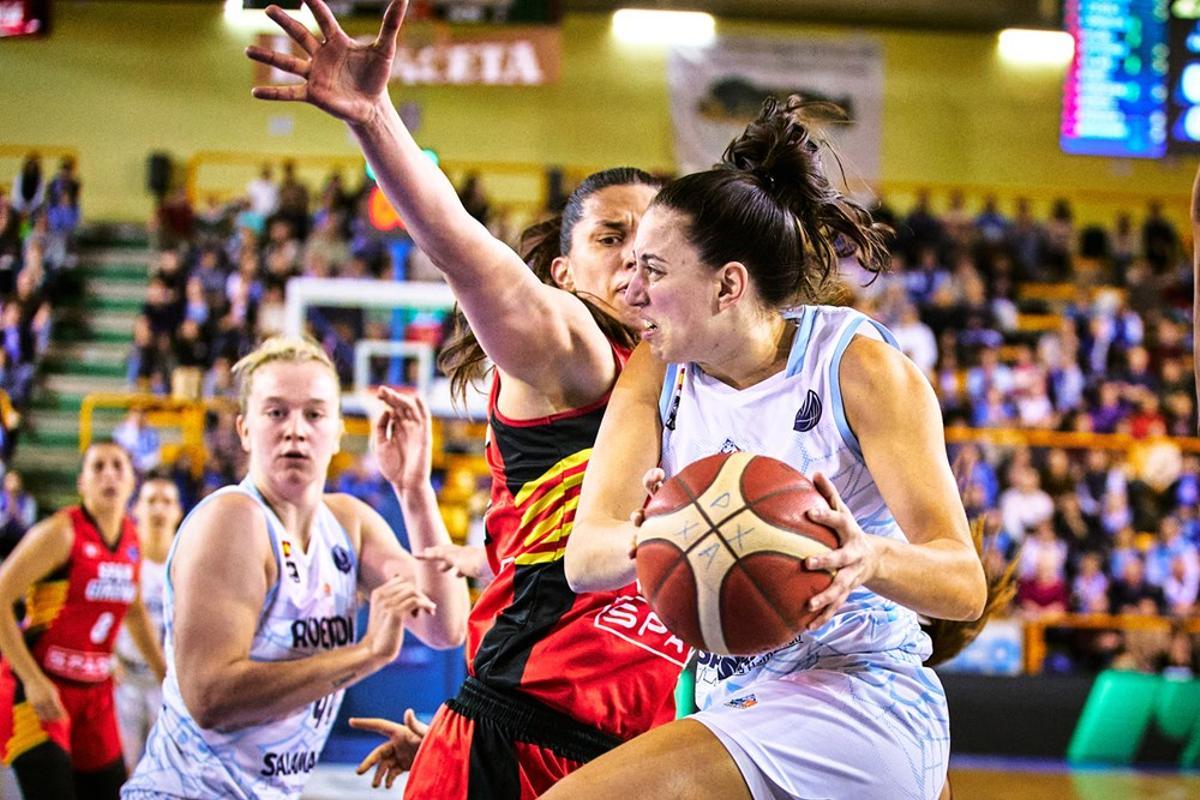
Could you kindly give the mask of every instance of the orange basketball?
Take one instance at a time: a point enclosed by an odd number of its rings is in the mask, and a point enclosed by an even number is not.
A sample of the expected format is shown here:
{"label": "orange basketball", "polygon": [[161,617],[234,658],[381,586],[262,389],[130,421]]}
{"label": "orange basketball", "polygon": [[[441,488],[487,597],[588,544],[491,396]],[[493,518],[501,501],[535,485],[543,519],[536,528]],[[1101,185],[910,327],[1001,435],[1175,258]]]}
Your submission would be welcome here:
{"label": "orange basketball", "polygon": [[808,600],[831,584],[833,572],[806,569],[804,559],[834,550],[839,542],[833,530],[808,520],[806,511],[815,506],[829,506],[806,476],[783,462],[765,456],[739,452],[701,458],[664,483],[645,508],[646,518],[637,536],[637,574],[643,593],[666,626],[687,643],[704,651],[745,656],[766,651],[790,642],[816,614],[807,609]]}

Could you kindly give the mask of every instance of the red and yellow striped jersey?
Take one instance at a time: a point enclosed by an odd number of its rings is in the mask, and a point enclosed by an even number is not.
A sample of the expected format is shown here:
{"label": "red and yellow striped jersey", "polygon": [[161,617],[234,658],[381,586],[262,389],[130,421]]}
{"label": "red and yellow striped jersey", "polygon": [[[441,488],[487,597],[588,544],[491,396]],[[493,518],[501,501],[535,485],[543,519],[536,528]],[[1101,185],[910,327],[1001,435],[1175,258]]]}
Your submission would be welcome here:
{"label": "red and yellow striped jersey", "polygon": [[[491,503],[486,520],[488,558],[497,577],[483,592],[471,613],[467,644],[470,674],[499,690],[516,690],[597,729],[626,740],[674,717],[673,687],[690,652],[684,643],[669,633],[633,585],[615,591],[575,595],[566,582],[563,559],[577,508],[583,477],[608,399],[608,394],[589,406],[540,419],[512,421],[497,410],[500,378],[493,378],[486,455],[493,477]],[[614,348],[615,357],[621,367],[629,355]]]}
{"label": "red and yellow striped jersey", "polygon": [[82,505],[67,509],[73,528],[73,543],[67,563],[32,586],[27,593],[24,636],[31,653],[48,676],[86,683],[105,681],[111,673],[113,646],[126,611],[137,595],[140,554],[136,528],[128,517],[123,518],[121,535],[113,547],[105,543],[96,522]]}

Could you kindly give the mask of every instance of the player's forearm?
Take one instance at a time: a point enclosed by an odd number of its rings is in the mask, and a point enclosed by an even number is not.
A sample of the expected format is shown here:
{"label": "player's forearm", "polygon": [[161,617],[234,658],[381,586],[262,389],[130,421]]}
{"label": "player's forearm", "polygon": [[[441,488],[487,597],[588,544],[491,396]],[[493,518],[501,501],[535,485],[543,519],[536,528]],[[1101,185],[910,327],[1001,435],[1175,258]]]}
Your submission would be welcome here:
{"label": "player's forearm", "polygon": [[921,545],[872,536],[872,543],[880,550],[876,576],[865,584],[874,592],[929,617],[948,620],[976,620],[982,614],[987,594],[986,578],[978,555],[970,545],[951,539],[937,539]]}
{"label": "player's forearm", "polygon": [[31,654],[26,644],[13,612],[11,604],[4,602],[4,607],[0,609],[0,653],[9,663],[13,671],[21,681],[28,684],[45,678],[45,674]]}
{"label": "player's forearm", "polygon": [[[453,571],[443,571],[436,564],[417,560],[414,570],[417,588],[433,600],[437,607],[437,613],[423,616],[413,629],[423,641],[435,648],[457,647],[464,641],[469,610],[469,596],[465,579],[456,577]],[[397,491],[412,551],[417,554],[428,547],[453,544],[440,513],[436,496],[427,482],[418,488],[405,491]]]}
{"label": "player's forearm", "polygon": [[262,662],[245,659],[222,667],[201,671],[177,669],[181,690],[190,712],[202,729],[233,730],[263,723],[292,713],[336,691],[354,684],[383,667],[388,662],[371,653],[366,643],[359,643],[291,661]]}
{"label": "player's forearm", "polygon": [[629,522],[592,513],[586,517],[577,517],[566,548],[564,569],[568,583],[576,593],[613,590],[629,585],[636,577],[635,561],[630,558],[633,530]]}
{"label": "player's forearm", "polygon": [[350,126],[381,187],[405,223],[405,227],[416,243],[438,267],[452,277],[468,277],[472,268],[481,262],[471,254],[481,246],[494,246],[496,242],[486,229],[466,212],[453,186],[444,174],[421,150],[404,125],[386,94],[377,101],[376,112],[368,123]]}
{"label": "player's forearm", "polygon": [[139,604],[131,607],[126,619],[126,627],[135,644],[152,672],[161,680],[165,675],[166,666],[162,648],[150,620],[143,607]]}

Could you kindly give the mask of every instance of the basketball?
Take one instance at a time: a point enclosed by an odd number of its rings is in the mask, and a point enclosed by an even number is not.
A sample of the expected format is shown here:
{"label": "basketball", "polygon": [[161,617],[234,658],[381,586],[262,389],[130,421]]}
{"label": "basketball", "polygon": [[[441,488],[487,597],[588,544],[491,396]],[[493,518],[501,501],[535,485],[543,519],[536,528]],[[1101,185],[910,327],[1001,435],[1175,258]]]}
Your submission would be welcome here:
{"label": "basketball", "polygon": [[737,656],[760,653],[790,642],[815,615],[806,607],[809,600],[832,582],[833,572],[806,569],[804,560],[839,547],[835,532],[806,518],[807,509],[828,504],[806,476],[785,463],[766,456],[737,452],[710,456],[694,462],[662,485],[645,509],[646,518],[638,533],[636,567],[643,594],[667,627],[688,644],[706,651]]}

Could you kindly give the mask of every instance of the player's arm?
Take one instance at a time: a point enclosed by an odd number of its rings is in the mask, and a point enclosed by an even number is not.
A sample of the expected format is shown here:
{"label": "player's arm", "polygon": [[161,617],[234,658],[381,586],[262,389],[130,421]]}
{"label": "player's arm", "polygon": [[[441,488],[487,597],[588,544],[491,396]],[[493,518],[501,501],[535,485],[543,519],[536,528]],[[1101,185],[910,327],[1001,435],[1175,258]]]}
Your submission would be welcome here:
{"label": "player's arm", "polygon": [[[1193,273],[1194,287],[1193,310],[1193,332],[1200,331],[1200,168],[1198,168],[1194,181],[1190,209],[1190,217],[1192,229],[1193,251]],[[1194,358],[1194,370],[1196,378],[1197,408],[1200,408],[1200,358]]]}
{"label": "player's arm", "polygon": [[839,374],[847,419],[862,448],[864,459],[890,511],[907,537],[907,543],[864,534],[826,477],[816,483],[835,510],[810,511],[811,518],[835,528],[844,543],[838,551],[807,561],[810,568],[837,568],[833,586],[813,598],[814,607],[828,606],[812,625],[824,624],[855,585],[863,584],[877,593],[925,615],[939,619],[962,620],[977,619],[985,606],[987,587],[982,564],[972,542],[966,515],[946,454],[941,413],[932,388],[915,364],[886,343],[857,336],[844,353]]}
{"label": "player's arm", "polygon": [[69,516],[61,512],[31,528],[0,567],[0,651],[24,686],[26,695],[41,720],[49,721],[67,716],[53,683],[44,673],[28,649],[12,608],[33,583],[66,564],[70,556],[73,539],[73,530]]}
{"label": "player's arm", "polygon": [[405,619],[422,609],[431,610],[432,604],[408,583],[398,580],[381,585],[372,594],[367,634],[358,643],[290,661],[267,662],[250,660],[250,649],[268,590],[278,576],[261,508],[250,499],[232,495],[215,499],[196,511],[176,549],[171,576],[175,590],[174,628],[175,640],[175,668],[184,702],[201,727],[229,730],[258,724],[292,712],[339,689],[351,685],[392,661],[399,652]]}
{"label": "player's arm", "polygon": [[[421,552],[430,547],[446,547],[452,543],[441,516],[430,480],[432,452],[432,421],[427,407],[417,392],[381,387],[377,390],[378,414],[373,425],[372,446],[382,474],[389,482],[399,501],[413,552]],[[360,559],[361,567],[360,580],[368,590],[398,575],[414,580],[418,589],[432,599],[438,608],[436,614],[413,620],[409,627],[426,643],[439,648],[456,647],[465,639],[469,597],[465,580],[441,569],[437,563],[418,560],[400,547],[395,535],[380,514],[355,500],[361,533]]]}
{"label": "player's arm", "polygon": [[594,399],[599,385],[607,388],[615,374],[610,347],[582,302],[568,293],[543,285],[512,250],[467,213],[447,177],[422,152],[402,122],[388,94],[387,85],[406,2],[398,0],[388,5],[379,35],[371,45],[361,45],[348,38],[322,0],[305,0],[321,29],[325,41],[319,41],[298,22],[276,9],[267,13],[308,55],[301,58],[252,46],[246,50],[249,57],[305,79],[296,86],[255,88],[256,98],[306,101],[348,123],[381,186],[416,243],[445,275],[486,354],[505,373],[553,397],[562,393]]}
{"label": "player's arm", "polygon": [[165,678],[166,666],[162,649],[157,633],[143,602],[140,593],[128,610],[125,620],[125,625],[132,639],[153,673],[160,682]]}
{"label": "player's arm", "polygon": [[565,559],[566,578],[575,592],[616,589],[629,584],[635,577],[635,565],[631,556],[636,528],[629,517],[641,508],[646,496],[641,476],[658,466],[661,447],[661,423],[657,406],[666,367],[650,353],[646,345],[641,345],[634,352],[617,382],[608,405],[586,470],[574,526],[567,544]]}

